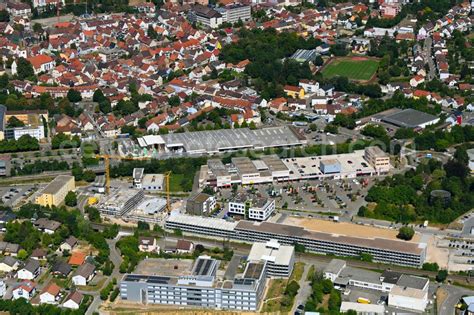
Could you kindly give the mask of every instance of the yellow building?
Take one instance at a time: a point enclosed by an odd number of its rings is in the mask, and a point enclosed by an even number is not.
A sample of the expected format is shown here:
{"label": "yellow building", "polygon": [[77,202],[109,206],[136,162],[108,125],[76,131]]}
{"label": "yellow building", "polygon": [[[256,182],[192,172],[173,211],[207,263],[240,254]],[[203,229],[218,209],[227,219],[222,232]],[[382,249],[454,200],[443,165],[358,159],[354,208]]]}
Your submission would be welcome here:
{"label": "yellow building", "polygon": [[304,99],[305,95],[305,92],[303,88],[298,86],[296,86],[286,85],[284,88],[284,92],[290,97],[296,99]]}
{"label": "yellow building", "polygon": [[75,189],[75,181],[73,176],[65,175],[59,175],[41,191],[39,193],[35,199],[35,203],[44,206],[57,206],[61,204],[64,200],[68,192]]}

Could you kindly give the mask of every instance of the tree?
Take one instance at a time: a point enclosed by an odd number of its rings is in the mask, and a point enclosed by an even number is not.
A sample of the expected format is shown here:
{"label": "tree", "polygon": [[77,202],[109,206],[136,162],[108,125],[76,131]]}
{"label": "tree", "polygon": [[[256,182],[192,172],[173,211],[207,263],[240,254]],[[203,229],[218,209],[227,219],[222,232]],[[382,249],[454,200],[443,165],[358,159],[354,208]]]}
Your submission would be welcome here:
{"label": "tree", "polygon": [[337,126],[333,124],[329,124],[325,126],[324,131],[332,134],[337,134],[338,132],[338,126]]}
{"label": "tree", "polygon": [[149,224],[143,221],[138,221],[137,225],[137,229],[140,230],[150,230],[150,228]]}
{"label": "tree", "polygon": [[397,238],[408,241],[412,239],[415,233],[414,229],[412,227],[406,226],[404,226],[399,229],[399,234],[398,232]]}
{"label": "tree", "polygon": [[17,258],[21,260],[26,260],[26,259],[28,256],[28,252],[26,250],[22,249],[20,249],[17,254]]}
{"label": "tree", "polygon": [[305,251],[306,250],[304,245],[300,244],[295,242],[294,244],[295,252],[300,253],[304,253]]}
{"label": "tree", "polygon": [[151,38],[152,39],[156,39],[158,36],[158,34],[151,24],[149,24],[147,31],[147,36]]}
{"label": "tree", "polygon": [[439,270],[437,275],[436,276],[436,281],[439,282],[444,282],[447,278],[448,274],[447,270]]}
{"label": "tree", "polygon": [[86,170],[83,174],[82,179],[87,182],[93,182],[95,179],[96,175],[93,171],[89,170]]}
{"label": "tree", "polygon": [[98,89],[94,91],[93,97],[93,101],[99,103],[105,100],[106,98],[103,93],[101,89]]}
{"label": "tree", "polygon": [[99,103],[99,108],[100,112],[104,113],[105,114],[110,113],[112,111],[112,107],[110,102],[107,98]]}
{"label": "tree", "polygon": [[43,28],[41,24],[39,23],[34,23],[33,28],[33,30],[34,32],[40,34],[38,33],[43,33]]}
{"label": "tree", "polygon": [[69,89],[68,93],[67,94],[67,98],[70,102],[75,103],[82,101],[82,97],[80,92],[74,89]]}
{"label": "tree", "polygon": [[0,10],[0,22],[9,22],[10,19],[8,11],[4,10]]}
{"label": "tree", "polygon": [[287,285],[287,286],[285,290],[285,295],[292,297],[296,296],[300,287],[297,281],[293,280]]}
{"label": "tree", "polygon": [[10,128],[23,127],[26,125],[23,122],[16,117],[15,116],[11,116],[8,121],[7,126]]}
{"label": "tree", "polygon": [[324,62],[323,58],[319,55],[315,58],[314,63],[314,65],[319,66],[321,66],[325,63]]}
{"label": "tree", "polygon": [[18,59],[17,64],[17,75],[20,80],[22,80],[36,76],[32,65],[27,59],[21,57],[21,58]]}
{"label": "tree", "polygon": [[367,253],[360,253],[360,255],[359,256],[361,261],[370,262],[374,261],[373,260],[373,258],[371,254]]}
{"label": "tree", "polygon": [[422,267],[423,270],[437,272],[439,271],[439,265],[436,263],[432,263],[426,262],[428,263],[424,263]]}
{"label": "tree", "polygon": [[171,96],[168,100],[168,104],[173,107],[179,106],[180,104],[180,98],[178,96],[174,95],[175,96]]}
{"label": "tree", "polygon": [[69,191],[65,197],[65,204],[70,207],[75,207],[77,204],[77,196],[75,192],[71,191]]}

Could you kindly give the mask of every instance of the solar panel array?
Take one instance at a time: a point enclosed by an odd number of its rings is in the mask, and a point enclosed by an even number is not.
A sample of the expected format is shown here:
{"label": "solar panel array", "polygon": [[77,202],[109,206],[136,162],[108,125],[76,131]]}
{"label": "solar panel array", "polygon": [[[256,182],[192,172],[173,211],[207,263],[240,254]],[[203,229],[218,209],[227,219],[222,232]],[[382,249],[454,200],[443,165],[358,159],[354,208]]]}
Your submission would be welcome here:
{"label": "solar panel array", "polygon": [[168,284],[171,278],[167,277],[156,276],[138,275],[126,275],[124,279],[124,281],[133,282],[141,282],[141,281],[149,283],[158,284]]}
{"label": "solar panel array", "polygon": [[194,275],[203,276],[208,275],[209,273],[210,268],[212,267],[215,262],[215,260],[211,259],[198,259],[198,260],[194,269]]}

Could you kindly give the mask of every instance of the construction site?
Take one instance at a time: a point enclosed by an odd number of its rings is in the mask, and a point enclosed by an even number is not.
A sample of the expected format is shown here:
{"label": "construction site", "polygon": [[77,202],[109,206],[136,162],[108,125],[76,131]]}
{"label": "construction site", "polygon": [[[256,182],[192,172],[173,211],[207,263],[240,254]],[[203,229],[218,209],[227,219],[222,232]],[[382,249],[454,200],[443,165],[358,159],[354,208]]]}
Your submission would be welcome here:
{"label": "construction site", "polygon": [[[94,193],[94,196],[88,198],[88,204],[96,207],[102,215],[111,219],[120,219],[126,222],[131,221],[136,222],[141,221],[155,224],[163,221],[172,208],[169,188],[170,172],[163,174],[145,174],[144,169],[134,169],[132,187],[129,183],[120,181],[114,182],[114,186],[111,185],[110,172],[110,159],[127,160],[133,159],[125,157],[104,155],[96,155],[95,157],[104,161],[105,173],[104,177],[100,177],[91,186],[90,191]],[[153,192],[164,193],[164,195],[148,194]]]}

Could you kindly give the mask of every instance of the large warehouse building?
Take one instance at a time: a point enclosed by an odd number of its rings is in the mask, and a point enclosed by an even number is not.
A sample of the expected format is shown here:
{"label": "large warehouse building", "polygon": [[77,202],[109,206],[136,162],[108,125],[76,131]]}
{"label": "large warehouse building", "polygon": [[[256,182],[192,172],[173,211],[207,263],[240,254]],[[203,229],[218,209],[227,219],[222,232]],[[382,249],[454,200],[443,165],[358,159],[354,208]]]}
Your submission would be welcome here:
{"label": "large warehouse building", "polygon": [[166,153],[170,152],[179,153],[184,153],[192,155],[210,154],[214,154],[244,149],[262,150],[268,148],[274,148],[300,146],[306,144],[306,140],[304,136],[299,135],[297,131],[291,126],[285,126],[281,127],[275,127],[252,130],[247,128],[235,129],[228,129],[168,134],[166,135],[147,135],[138,139],[140,147],[148,150],[153,149],[160,153]]}
{"label": "large warehouse building", "polygon": [[439,122],[440,118],[430,114],[413,109],[405,109],[403,110],[398,110],[388,115],[381,118],[382,121],[399,127],[408,128],[419,128],[423,129],[429,125],[433,125]]}
{"label": "large warehouse building", "polygon": [[172,230],[179,229],[184,232],[209,236],[215,236],[247,242],[266,242],[274,239],[285,245],[301,244],[310,252],[333,255],[357,257],[363,253],[370,254],[376,262],[417,267],[421,267],[426,258],[426,243],[409,242],[374,236],[355,236],[342,235],[326,232],[320,232],[293,225],[264,222],[253,222],[249,221],[229,222],[223,219],[205,218],[178,214],[174,214],[167,219],[165,227]]}

